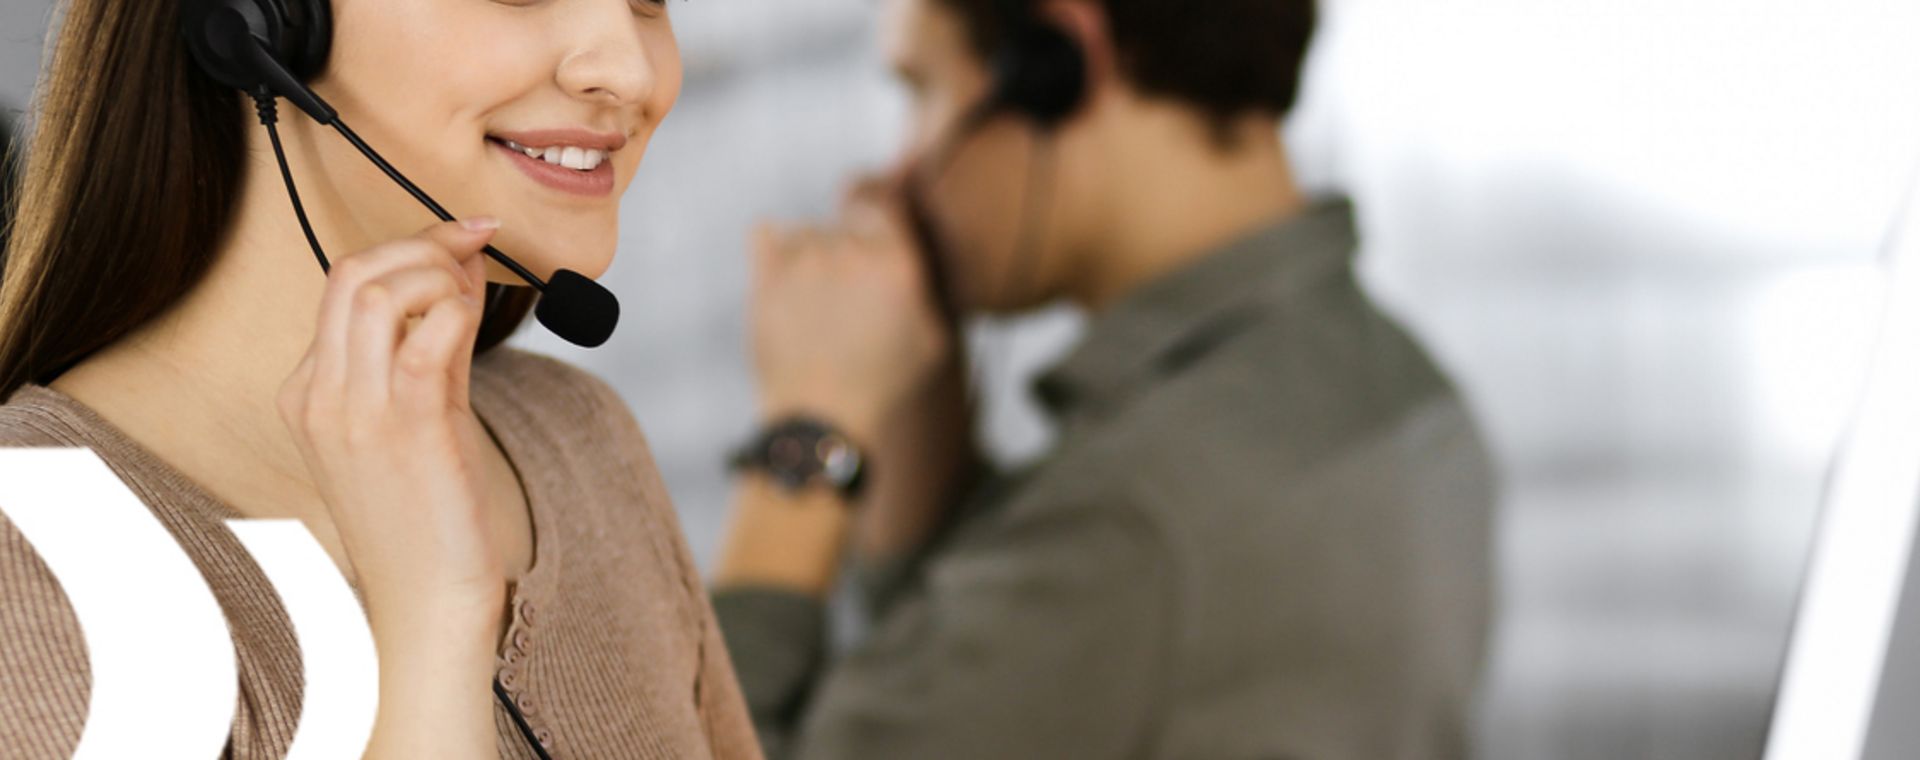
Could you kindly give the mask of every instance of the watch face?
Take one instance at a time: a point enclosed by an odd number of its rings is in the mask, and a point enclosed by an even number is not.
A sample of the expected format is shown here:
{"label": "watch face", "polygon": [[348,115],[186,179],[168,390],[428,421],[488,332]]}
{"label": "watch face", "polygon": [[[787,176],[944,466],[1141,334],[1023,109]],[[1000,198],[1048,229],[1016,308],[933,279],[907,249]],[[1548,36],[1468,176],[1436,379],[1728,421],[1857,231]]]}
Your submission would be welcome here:
{"label": "watch face", "polygon": [[815,462],[809,441],[801,436],[787,433],[774,436],[767,444],[767,458],[769,467],[777,472],[796,472],[809,469]]}
{"label": "watch face", "polygon": [[762,461],[766,471],[788,489],[798,489],[813,485],[824,485],[845,492],[854,488],[860,479],[863,466],[861,454],[851,441],[824,424],[808,420],[793,420],[771,429],[763,444]]}
{"label": "watch face", "polygon": [[800,431],[778,431],[766,444],[766,463],[768,471],[782,486],[790,490],[802,488],[820,472],[820,464],[813,454],[812,441]]}
{"label": "watch face", "polygon": [[733,468],[757,468],[789,492],[814,486],[830,487],[848,499],[856,499],[866,477],[866,461],[857,445],[823,422],[806,418],[793,418],[770,428],[750,447],[745,447],[733,455]]}

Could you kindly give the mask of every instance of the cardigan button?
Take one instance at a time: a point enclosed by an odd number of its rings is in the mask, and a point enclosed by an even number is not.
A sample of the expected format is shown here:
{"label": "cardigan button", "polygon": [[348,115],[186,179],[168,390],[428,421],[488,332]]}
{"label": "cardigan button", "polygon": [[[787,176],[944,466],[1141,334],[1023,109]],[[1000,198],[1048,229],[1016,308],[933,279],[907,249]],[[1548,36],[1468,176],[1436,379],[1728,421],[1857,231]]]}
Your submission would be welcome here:
{"label": "cardigan button", "polygon": [[515,702],[523,716],[531,716],[537,713],[535,702],[529,694],[519,694],[516,699]]}
{"label": "cardigan button", "polygon": [[532,644],[532,640],[529,632],[523,628],[515,632],[513,639],[513,646],[524,654],[530,653]]}
{"label": "cardigan button", "polygon": [[517,670],[511,667],[502,667],[498,672],[498,680],[501,686],[510,692],[515,691],[519,684]]}
{"label": "cardigan button", "polygon": [[530,625],[534,624],[536,612],[535,605],[531,600],[522,600],[520,607],[520,611],[521,617],[525,624]]}

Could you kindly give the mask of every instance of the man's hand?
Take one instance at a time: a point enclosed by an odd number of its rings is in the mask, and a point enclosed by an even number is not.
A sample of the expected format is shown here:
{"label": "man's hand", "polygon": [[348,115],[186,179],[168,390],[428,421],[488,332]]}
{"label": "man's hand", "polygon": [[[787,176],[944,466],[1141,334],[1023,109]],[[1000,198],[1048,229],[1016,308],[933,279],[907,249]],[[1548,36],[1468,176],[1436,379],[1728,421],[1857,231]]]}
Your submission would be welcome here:
{"label": "man's hand", "polygon": [[798,413],[814,415],[846,431],[861,446],[871,446],[885,419],[919,392],[954,355],[953,338],[941,319],[928,286],[928,274],[896,193],[885,181],[863,181],[848,192],[839,223],[833,228],[783,229],[765,225],[755,233],[756,267],[752,298],[753,345],[766,420]]}

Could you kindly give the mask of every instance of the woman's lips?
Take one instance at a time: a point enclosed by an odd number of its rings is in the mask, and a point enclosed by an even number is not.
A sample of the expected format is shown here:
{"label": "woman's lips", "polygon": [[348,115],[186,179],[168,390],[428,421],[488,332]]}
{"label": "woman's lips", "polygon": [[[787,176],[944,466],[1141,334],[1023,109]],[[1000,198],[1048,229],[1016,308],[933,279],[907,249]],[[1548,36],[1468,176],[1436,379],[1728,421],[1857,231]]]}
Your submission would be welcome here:
{"label": "woman's lips", "polygon": [[600,198],[612,195],[615,179],[612,158],[602,161],[597,168],[585,171],[566,168],[543,160],[530,157],[523,152],[510,147],[498,140],[488,140],[494,148],[507,156],[512,163],[530,178],[553,189],[575,195]]}

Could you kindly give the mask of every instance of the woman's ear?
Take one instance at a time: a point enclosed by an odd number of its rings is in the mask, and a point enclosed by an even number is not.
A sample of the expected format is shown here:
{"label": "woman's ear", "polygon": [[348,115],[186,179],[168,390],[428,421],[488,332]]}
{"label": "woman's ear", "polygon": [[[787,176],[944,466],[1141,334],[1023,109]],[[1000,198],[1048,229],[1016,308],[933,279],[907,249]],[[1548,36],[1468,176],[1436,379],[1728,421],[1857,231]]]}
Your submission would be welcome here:
{"label": "woman's ear", "polygon": [[1102,2],[1098,0],[1044,0],[1037,10],[1039,19],[1062,30],[1078,44],[1086,63],[1086,95],[1089,102],[1102,97],[1109,87],[1119,82],[1118,54],[1114,44],[1109,17]]}

